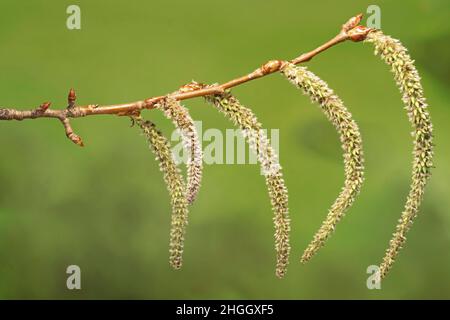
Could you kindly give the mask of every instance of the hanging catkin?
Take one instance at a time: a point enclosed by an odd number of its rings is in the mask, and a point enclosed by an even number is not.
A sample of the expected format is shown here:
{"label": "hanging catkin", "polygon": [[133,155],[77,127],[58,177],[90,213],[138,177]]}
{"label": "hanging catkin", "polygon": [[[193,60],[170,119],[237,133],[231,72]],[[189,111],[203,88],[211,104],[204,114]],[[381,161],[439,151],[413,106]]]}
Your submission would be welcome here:
{"label": "hanging catkin", "polygon": [[344,105],[342,101],[324,81],[304,67],[299,67],[292,64],[286,64],[282,72],[289,80],[292,83],[310,97],[313,102],[318,103],[321,109],[329,120],[336,128],[340,136],[341,146],[344,152],[345,180],[342,190],[332,206],[324,222],[303,254],[301,259],[302,263],[308,261],[323,246],[325,242],[335,229],[337,224],[344,215],[345,211],[351,206],[360,190],[363,180],[363,153],[361,135],[358,127],[351,114]]}
{"label": "hanging catkin", "polygon": [[196,128],[194,122],[186,108],[182,106],[180,102],[170,96],[170,95],[154,106],[158,109],[162,110],[167,118],[171,120],[179,131],[182,141],[184,149],[187,153],[187,190],[186,195],[189,204],[192,204],[196,197],[201,184],[203,160],[202,149]]}
{"label": "hanging catkin", "polygon": [[141,117],[136,117],[132,119],[140,127],[159,163],[160,169],[163,173],[166,184],[171,198],[172,212],[169,251],[170,255],[169,259],[171,266],[175,269],[181,268],[182,264],[182,259],[184,244],[185,231],[188,221],[188,205],[186,197],[186,187],[182,176],[171,151],[169,141],[156,127],[151,121],[144,121]]}
{"label": "hanging catkin", "polygon": [[383,61],[391,67],[396,83],[399,88],[402,95],[402,99],[410,122],[414,130],[412,134],[414,138],[412,179],[410,189],[402,215],[387,249],[379,270],[381,280],[385,277],[395,261],[395,259],[406,240],[406,235],[418,213],[419,207],[423,197],[425,186],[431,174],[433,151],[433,128],[424,95],[418,72],[406,48],[402,45],[400,41],[384,34],[380,31],[370,32],[365,41],[371,43],[375,46],[375,54],[380,56]]}
{"label": "hanging catkin", "polygon": [[277,254],[276,275],[281,278],[285,275],[289,260],[290,246],[289,242],[290,222],[288,211],[288,193],[282,176],[281,167],[278,162],[278,158],[261,126],[256,117],[250,109],[242,105],[230,92],[227,91],[222,94],[211,96],[207,96],[206,100],[212,104],[236,125],[240,127],[245,137],[251,148],[255,151],[263,173],[266,179],[266,183],[274,212],[275,238],[275,246]]}

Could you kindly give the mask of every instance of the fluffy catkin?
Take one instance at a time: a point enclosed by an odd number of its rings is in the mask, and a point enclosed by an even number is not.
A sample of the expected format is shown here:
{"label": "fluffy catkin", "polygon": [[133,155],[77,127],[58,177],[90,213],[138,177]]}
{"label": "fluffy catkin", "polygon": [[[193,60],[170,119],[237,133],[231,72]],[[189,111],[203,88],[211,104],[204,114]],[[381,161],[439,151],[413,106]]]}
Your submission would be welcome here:
{"label": "fluffy catkin", "polygon": [[143,133],[149,142],[152,150],[159,162],[160,170],[163,172],[165,181],[171,198],[172,212],[170,238],[170,246],[169,250],[170,256],[169,260],[171,265],[174,269],[179,269],[182,265],[182,256],[183,252],[185,231],[188,221],[188,205],[185,193],[186,187],[182,176],[171,151],[168,139],[157,129],[153,123],[149,121],[145,121],[140,118],[134,118],[135,123],[141,128]]}
{"label": "fluffy catkin", "polygon": [[385,277],[392,266],[396,257],[406,240],[406,234],[412,224],[414,218],[417,216],[419,207],[422,200],[426,183],[430,176],[430,171],[432,167],[433,147],[432,136],[432,126],[418,72],[414,65],[414,62],[409,55],[406,48],[397,40],[385,35],[380,31],[370,32],[365,41],[372,43],[375,47],[375,54],[379,55],[384,62],[389,65],[402,95],[402,99],[408,114],[409,119],[414,129],[412,133],[414,140],[412,179],[410,190],[407,199],[404,210],[391,240],[380,267],[379,273],[381,279]]}
{"label": "fluffy catkin", "polygon": [[344,152],[345,178],[345,182],[341,192],[331,207],[327,216],[324,222],[303,254],[301,261],[306,262],[322,247],[327,239],[333,232],[337,224],[344,215],[346,209],[350,207],[360,190],[363,180],[363,153],[361,136],[357,125],[353,119],[351,114],[344,105],[341,99],[330,89],[326,83],[304,67],[298,67],[293,64],[288,64],[283,68],[282,72],[291,82],[311,98],[312,101],[319,104],[323,112],[336,128],[340,136],[341,145]]}
{"label": "fluffy catkin", "polygon": [[169,95],[166,99],[154,106],[163,111],[166,117],[172,121],[180,133],[184,149],[188,153],[187,162],[187,190],[186,195],[189,204],[192,204],[196,197],[200,187],[202,175],[202,158],[203,158],[201,145],[194,122],[186,108],[182,106],[180,102],[176,100]]}
{"label": "fluffy catkin", "polygon": [[252,149],[256,152],[257,158],[261,165],[262,171],[265,177],[267,187],[274,213],[275,237],[275,246],[277,254],[276,275],[281,278],[285,275],[289,259],[290,247],[289,243],[290,221],[288,211],[288,195],[281,171],[281,167],[278,162],[278,158],[260,124],[252,111],[248,108],[244,106],[228,91],[220,95],[209,96],[205,99],[212,104],[236,125],[240,127],[244,136]]}

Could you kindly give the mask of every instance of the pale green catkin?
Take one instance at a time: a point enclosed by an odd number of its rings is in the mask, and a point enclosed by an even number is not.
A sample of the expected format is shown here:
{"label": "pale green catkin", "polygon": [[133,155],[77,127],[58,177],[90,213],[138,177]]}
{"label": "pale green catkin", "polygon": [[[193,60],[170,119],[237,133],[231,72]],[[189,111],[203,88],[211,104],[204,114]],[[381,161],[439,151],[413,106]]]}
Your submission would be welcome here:
{"label": "pale green catkin", "polygon": [[197,195],[200,188],[202,175],[203,161],[202,149],[196,128],[194,122],[186,108],[182,106],[180,102],[173,98],[169,95],[159,103],[154,106],[163,111],[166,117],[171,120],[179,131],[185,151],[188,153],[187,162],[187,192],[186,194],[189,205],[193,203]]}
{"label": "pale green catkin", "polygon": [[133,118],[136,124],[141,128],[143,133],[149,142],[151,148],[159,163],[160,169],[163,173],[165,182],[171,198],[172,212],[169,250],[170,256],[169,260],[171,265],[174,269],[180,269],[182,265],[182,257],[183,253],[185,232],[188,221],[188,205],[186,197],[186,188],[184,180],[176,163],[170,148],[170,142],[155,126],[152,122],[144,120],[140,118]]}
{"label": "pale green catkin", "polygon": [[325,242],[334,231],[337,224],[344,215],[346,210],[351,206],[360,190],[363,180],[363,155],[361,135],[358,127],[351,114],[344,105],[342,101],[325,82],[304,67],[298,67],[293,64],[288,64],[282,69],[282,73],[296,86],[309,96],[313,102],[318,103],[326,116],[338,131],[344,155],[345,175],[345,182],[341,192],[331,207],[325,220],[313,239],[304,252],[301,259],[302,263],[308,261],[325,243]]}
{"label": "pale green catkin", "polygon": [[385,277],[392,266],[396,257],[406,240],[406,234],[412,225],[413,219],[417,216],[420,204],[422,200],[426,184],[431,174],[433,151],[433,143],[432,126],[418,72],[414,65],[414,62],[409,55],[406,48],[397,40],[385,35],[380,31],[376,31],[368,34],[366,41],[374,44],[375,48],[375,54],[379,54],[383,61],[390,66],[397,84],[402,94],[402,99],[408,114],[409,119],[414,129],[412,133],[414,140],[412,179],[410,190],[407,199],[404,210],[391,240],[380,267],[379,274],[381,279]]}
{"label": "pale green catkin", "polygon": [[236,125],[240,127],[244,136],[252,149],[256,152],[257,158],[261,165],[263,173],[266,179],[266,183],[274,212],[275,238],[275,246],[277,254],[276,275],[281,278],[285,275],[289,261],[290,246],[289,242],[290,224],[288,209],[288,193],[282,176],[281,167],[278,162],[278,158],[261,126],[256,117],[250,109],[242,105],[230,92],[226,91],[225,93],[219,95],[207,96],[206,100],[212,104]]}

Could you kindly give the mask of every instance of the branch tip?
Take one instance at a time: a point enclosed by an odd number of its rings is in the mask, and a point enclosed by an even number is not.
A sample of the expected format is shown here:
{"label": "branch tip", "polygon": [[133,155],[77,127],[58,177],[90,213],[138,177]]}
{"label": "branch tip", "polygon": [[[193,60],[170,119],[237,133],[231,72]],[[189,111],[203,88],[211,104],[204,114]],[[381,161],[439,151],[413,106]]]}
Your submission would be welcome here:
{"label": "branch tip", "polygon": [[342,26],[342,31],[346,33],[357,26],[358,26],[362,19],[363,18],[363,14],[361,13],[351,18],[345,23]]}
{"label": "branch tip", "polygon": [[77,145],[81,147],[84,147],[84,141],[83,143],[82,138],[74,133],[71,134],[73,135],[68,136],[69,139]]}

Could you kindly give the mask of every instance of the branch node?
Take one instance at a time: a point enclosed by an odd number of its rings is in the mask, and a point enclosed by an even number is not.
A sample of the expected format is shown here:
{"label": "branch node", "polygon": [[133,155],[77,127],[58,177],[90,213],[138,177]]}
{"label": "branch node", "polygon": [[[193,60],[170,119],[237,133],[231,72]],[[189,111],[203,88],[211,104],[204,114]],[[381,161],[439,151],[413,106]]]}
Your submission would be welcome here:
{"label": "branch node", "polygon": [[149,98],[145,100],[144,101],[144,107],[151,110],[155,108],[155,105],[166,98],[165,96],[158,96],[160,97],[155,97]]}
{"label": "branch node", "polygon": [[202,83],[197,82],[193,80],[192,81],[180,87],[178,91],[180,93],[185,93],[199,90],[203,89],[208,86],[207,85]]}
{"label": "branch node", "polygon": [[359,42],[365,40],[367,36],[370,32],[374,31],[376,29],[365,27],[367,26],[356,26],[347,32],[347,35],[350,40],[354,42]]}
{"label": "branch node", "polygon": [[224,87],[218,86],[214,88],[211,88],[215,91],[211,93],[213,94],[211,95],[220,95],[225,93],[226,89],[222,88]]}
{"label": "branch node", "polygon": [[261,66],[260,68],[262,75],[266,75],[280,70],[286,63],[285,61],[277,60],[270,60]]}

